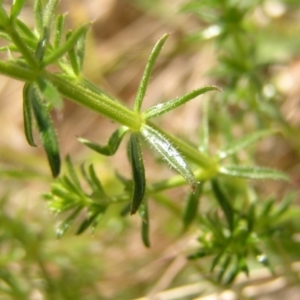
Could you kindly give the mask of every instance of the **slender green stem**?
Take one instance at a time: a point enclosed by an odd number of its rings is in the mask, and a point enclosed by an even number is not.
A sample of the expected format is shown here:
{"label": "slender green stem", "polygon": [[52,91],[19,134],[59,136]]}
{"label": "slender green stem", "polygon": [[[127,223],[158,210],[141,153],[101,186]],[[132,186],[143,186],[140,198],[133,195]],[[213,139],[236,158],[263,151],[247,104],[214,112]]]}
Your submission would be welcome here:
{"label": "slender green stem", "polygon": [[97,93],[95,88],[91,89],[89,85],[75,80],[74,78],[56,74],[52,74],[48,72],[35,72],[18,65],[16,62],[4,61],[0,61],[0,73],[25,82],[30,82],[35,81],[38,76],[42,76],[46,78],[54,84],[62,95],[75,102],[91,109],[107,117],[116,122],[126,126],[134,131],[139,131],[142,124],[142,120],[137,113],[135,113],[120,103],[100,91]]}
{"label": "slender green stem", "polygon": [[79,104],[89,108],[119,123],[128,127],[134,131],[139,131],[142,124],[142,120],[139,115],[130,110],[120,103],[99,91],[99,94],[89,88],[85,85],[78,81],[73,78],[68,77],[61,75],[55,75],[50,73],[46,73],[45,76],[55,85],[62,95]]}
{"label": "slender green stem", "polygon": [[[172,177],[165,180],[162,180],[147,186],[146,189],[146,193],[148,196],[174,188],[182,186],[188,184],[186,180],[180,175],[176,175]],[[215,176],[215,173],[203,170],[204,169],[198,169],[194,171],[195,175],[195,176],[198,181],[205,181],[209,180]],[[122,193],[122,194],[111,197],[112,202],[115,203],[126,202],[131,200],[131,195],[128,193]]]}

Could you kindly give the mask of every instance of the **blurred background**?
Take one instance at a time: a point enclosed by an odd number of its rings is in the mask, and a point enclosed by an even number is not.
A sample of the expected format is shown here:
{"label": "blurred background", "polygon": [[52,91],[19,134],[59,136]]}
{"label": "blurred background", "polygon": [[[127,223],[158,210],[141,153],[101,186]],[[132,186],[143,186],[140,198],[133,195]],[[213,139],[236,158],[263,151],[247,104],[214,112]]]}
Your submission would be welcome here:
{"label": "blurred background", "polygon": [[[63,219],[50,213],[41,195],[48,191],[51,180],[46,158],[41,148],[29,148],[23,133],[22,94],[23,83],[0,75],[0,126],[1,130],[0,149],[0,195],[1,199],[0,220],[0,299],[75,299],[134,299],[148,295],[150,299],[237,299],[278,299],[283,296],[287,299],[299,299],[300,290],[283,276],[272,277],[268,270],[256,269],[249,280],[242,279],[229,291],[210,282],[199,266],[186,261],[186,252],[189,245],[193,245],[195,238],[195,230],[182,235],[178,217],[187,188],[174,189],[167,196],[175,200],[172,208],[164,206],[164,194],[150,203],[152,248],[147,249],[142,245],[139,228],[139,219],[135,217],[120,218],[117,214],[119,207],[110,209],[94,234],[88,232],[77,237],[72,230],[60,240],[55,237],[55,227]],[[217,69],[223,50],[222,39],[216,42],[214,38],[220,33],[220,29],[186,8],[188,0],[100,0],[78,1],[64,0],[59,3],[59,11],[68,13],[68,27],[73,28],[84,22],[93,22],[88,34],[84,75],[110,94],[132,107],[135,93],[149,54],[156,41],[167,31],[171,34],[159,58],[143,105],[144,109],[156,103],[171,99],[206,84],[216,84],[222,87],[225,93],[213,97],[212,109],[221,110],[225,103],[229,107],[232,132],[237,138],[247,131],[253,130],[256,117],[252,105],[240,100],[247,97],[242,83],[236,89],[224,70]],[[279,123],[288,131],[288,137],[277,136],[265,139],[252,152],[257,163],[286,171],[292,177],[292,184],[266,182],[257,184],[263,194],[280,196],[292,188],[296,191],[296,197],[299,202],[300,168],[300,96],[299,76],[300,72],[300,4],[296,1],[271,1],[254,1],[256,6],[246,11],[246,27],[250,33],[259,35],[259,66],[264,65],[259,71],[266,79],[259,88],[275,109],[269,115],[280,114],[281,121],[261,118],[266,127]],[[116,170],[129,178],[130,170],[125,158],[126,153],[124,145],[113,158],[104,158],[91,152],[77,141],[78,136],[88,138],[103,145],[116,127],[111,121],[66,100],[63,109],[53,115],[59,138],[62,156],[70,155],[75,164],[94,163],[101,180],[108,189],[119,188],[114,178]],[[198,142],[198,132],[201,116],[200,101],[195,100],[157,120],[162,127],[193,142]],[[159,164],[145,152],[145,162],[149,182],[166,177],[172,173],[163,165]],[[31,1],[27,2],[21,18],[28,24],[33,20]],[[218,147],[221,138],[212,134],[212,151]],[[212,119],[212,133],[216,132],[220,126]],[[300,264],[294,264],[292,268],[299,272]],[[8,8],[11,2],[3,0]],[[251,37],[246,43],[251,44]]]}

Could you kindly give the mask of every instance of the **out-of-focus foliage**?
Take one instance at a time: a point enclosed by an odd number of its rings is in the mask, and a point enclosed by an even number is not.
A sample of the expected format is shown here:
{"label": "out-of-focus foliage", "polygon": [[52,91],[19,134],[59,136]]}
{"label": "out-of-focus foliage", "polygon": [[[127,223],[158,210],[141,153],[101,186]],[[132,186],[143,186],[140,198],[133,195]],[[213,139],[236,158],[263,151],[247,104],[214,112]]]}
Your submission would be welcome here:
{"label": "out-of-focus foliage", "polygon": [[[79,137],[80,142],[99,154],[114,157],[126,133],[130,134],[126,158],[131,171],[119,169],[113,178],[107,178],[106,171],[98,172],[94,165],[75,167],[68,156],[66,160],[67,171],[51,184],[51,190],[43,195],[50,210],[64,218],[57,227],[57,236],[62,237],[53,248],[53,236],[45,229],[35,230],[28,221],[23,221],[24,213],[17,216],[6,212],[7,199],[2,201],[1,228],[3,259],[0,271],[0,295],[9,299],[29,299],[42,295],[48,299],[68,299],[131,298],[151,291],[151,295],[162,289],[201,280],[221,288],[226,287],[243,294],[234,284],[238,276],[244,274],[250,278],[253,270],[265,265],[273,276],[277,276],[279,267],[284,268],[288,283],[299,284],[299,277],[291,265],[299,259],[299,177],[293,167],[299,165],[300,148],[298,127],[291,123],[281,107],[290,95],[281,88],[280,69],[290,67],[300,54],[296,21],[300,14],[300,4],[296,1],[263,0],[249,1],[222,0],[204,1],[199,0],[183,1],[175,8],[167,1],[137,1],[135,10],[175,26],[169,12],[176,17],[189,16],[193,29],[182,29],[175,45],[162,65],[179,55],[192,56],[204,51],[212,60],[207,77],[211,85],[195,89],[171,100],[156,99],[153,105],[141,112],[152,71],[168,35],[163,35],[153,48],[134,97],[133,112],[117,105],[111,112],[103,106],[104,114],[121,124],[104,146]],[[85,50],[84,43],[88,26],[84,25],[77,30],[68,32],[63,40],[66,15],[55,16],[56,1],[51,1],[43,8],[42,1],[36,1],[34,9],[37,29],[34,33],[18,18],[25,1],[15,1],[9,15],[4,8],[0,10],[0,37],[7,43],[1,50],[10,53],[9,65],[2,64],[2,73],[25,80],[23,110],[25,135],[29,145],[36,146],[33,130],[35,122],[53,174],[57,176],[60,170],[60,161],[56,136],[51,119],[50,110],[61,108],[61,93],[76,96],[70,87],[83,88],[89,96],[103,95],[103,103],[109,104],[112,99],[85,79],[82,74]],[[163,130],[163,122],[154,123],[153,119],[171,111],[207,91],[222,90],[216,86],[223,88],[221,93],[212,93],[201,102],[201,121],[197,120],[198,142],[190,141],[188,131],[182,139]],[[155,276],[143,275],[156,265],[150,258],[159,257],[158,252],[143,252],[147,265],[134,260],[136,253],[142,253],[138,238],[130,234],[129,215],[137,212],[142,244],[155,249],[166,242],[176,249],[176,240],[185,244],[170,258],[184,256],[188,259],[172,273],[165,272],[155,286]],[[129,281],[124,280],[125,287],[116,281],[116,291],[105,292],[105,281],[114,281],[116,268],[109,270],[106,266],[107,262],[117,257],[125,247],[137,249],[130,259],[124,258],[123,268],[138,275],[132,280],[138,282],[133,290]],[[173,175],[164,180],[146,182],[147,171],[154,168],[144,161],[146,144],[158,152],[164,161],[181,175]],[[40,70],[53,63],[62,72],[59,81],[49,75],[37,79],[29,76],[28,70]],[[93,253],[90,234],[72,237],[66,232],[78,223],[76,233],[80,234],[90,227],[97,238],[104,237],[108,242],[92,241],[101,246]],[[16,24],[16,32],[23,37],[23,44],[7,29],[12,21]],[[266,158],[262,158],[264,141],[272,143]],[[277,147],[289,148],[286,155],[276,156]],[[117,59],[111,63],[117,74],[121,64]],[[23,175],[12,171],[2,171],[3,176]],[[167,85],[175,74],[168,73],[167,80],[159,85]],[[177,123],[175,115],[169,114],[169,124]],[[176,193],[187,182],[191,190],[183,189]],[[193,246],[189,246],[185,239],[193,241]],[[288,160],[287,153],[293,153],[293,158]],[[54,28],[54,33],[50,40],[50,31]],[[10,68],[14,63],[17,70]],[[46,224],[51,229],[55,226]]]}

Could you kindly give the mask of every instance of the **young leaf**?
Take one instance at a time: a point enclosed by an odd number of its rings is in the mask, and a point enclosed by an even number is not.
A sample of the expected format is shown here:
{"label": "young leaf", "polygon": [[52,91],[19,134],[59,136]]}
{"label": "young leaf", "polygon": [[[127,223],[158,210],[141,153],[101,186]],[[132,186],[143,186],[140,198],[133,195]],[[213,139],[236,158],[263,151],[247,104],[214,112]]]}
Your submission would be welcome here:
{"label": "young leaf", "polygon": [[219,185],[219,181],[218,183],[217,179],[214,179],[212,180],[211,181],[212,189],[215,196],[224,213],[229,226],[230,230],[233,230],[234,212],[229,201],[227,197]]}
{"label": "young leaf", "polygon": [[149,119],[153,118],[168,112],[189,101],[200,95],[213,90],[221,91],[219,87],[213,86],[204,86],[204,87],[194,90],[182,96],[176,98],[167,102],[158,104],[148,109],[142,114],[144,118],[148,120]]}
{"label": "young leaf", "polygon": [[44,10],[43,17],[43,28],[46,28],[49,32],[50,30],[51,24],[54,16],[55,10],[56,6],[57,7],[59,0],[48,0]]}
{"label": "young leaf", "polygon": [[83,221],[79,227],[76,233],[78,235],[82,234],[88,227],[90,227],[93,222],[94,222],[98,215],[98,213],[94,213],[94,214],[87,218],[88,219],[83,220]]}
{"label": "young leaf", "polygon": [[66,158],[66,164],[69,175],[73,182],[76,186],[80,187],[80,182],[78,177],[76,173],[73,165],[69,155]]}
{"label": "young leaf", "polygon": [[164,160],[168,162],[170,166],[174,168],[178,172],[180,173],[191,186],[194,191],[197,185],[197,182],[193,173],[188,164],[174,146],[160,133],[153,128],[145,124],[141,127],[141,133],[145,139],[150,145],[156,149],[158,153],[162,156]]}
{"label": "young leaf", "polygon": [[170,34],[164,34],[155,45],[150,55],[146,66],[141,80],[138,89],[134,102],[134,111],[136,112],[140,112],[141,107],[143,100],[145,96],[148,85],[151,75],[153,69],[158,56],[165,42],[169,35]]}
{"label": "young leaf", "polygon": [[147,202],[149,201],[144,201],[144,203],[140,206],[139,213],[142,220],[142,225],[141,230],[142,240],[145,246],[149,248],[150,247],[149,230],[150,226],[149,221],[148,204]]}
{"label": "young leaf", "polygon": [[76,47],[78,66],[79,66],[79,70],[82,71],[84,61],[85,53],[86,39],[87,31],[85,31],[85,33],[79,37],[78,41],[77,42],[77,49]]}
{"label": "young leaf", "polygon": [[241,138],[238,140],[231,143],[219,151],[218,154],[219,158],[222,159],[234,154],[243,149],[254,143],[260,139],[273,134],[277,131],[273,130],[260,130]]}
{"label": "young leaf", "polygon": [[279,219],[279,217],[283,215],[287,210],[290,206],[294,199],[294,195],[291,193],[290,193],[286,195],[283,200],[277,208],[276,206],[276,210],[273,211],[272,216],[275,219]]}
{"label": "young leaf", "polygon": [[45,27],[43,30],[43,34],[38,43],[36,49],[35,53],[35,57],[40,63],[43,61],[46,50],[48,45],[49,37],[49,29]]}
{"label": "young leaf", "polygon": [[66,15],[61,15],[61,14],[57,16],[55,23],[54,40],[54,47],[55,49],[59,47],[60,45],[63,33],[64,26],[66,17]]}
{"label": "young leaf", "polygon": [[11,17],[13,18],[17,18],[17,17],[20,13],[25,3],[25,0],[14,0],[11,8]]}
{"label": "young leaf", "polygon": [[124,126],[122,126],[116,130],[111,136],[108,141],[108,143],[104,146],[94,143],[86,139],[82,138],[78,138],[79,141],[91,149],[103,155],[107,156],[111,156],[115,154],[123,138],[127,132],[128,128]]}
{"label": "young leaf", "polygon": [[82,208],[80,207],[76,209],[75,209],[66,220],[62,222],[56,230],[56,234],[58,238],[61,238],[72,224],[80,212]]}
{"label": "young leaf", "polygon": [[28,27],[25,23],[18,19],[15,20],[15,24],[16,26],[18,31],[22,37],[26,42],[27,45],[34,49],[36,46],[37,38],[33,31]]}
{"label": "young leaf", "polygon": [[105,206],[101,206],[101,208],[95,212],[82,222],[78,229],[76,233],[78,235],[82,234],[87,228],[91,226],[94,227],[96,226],[96,222],[97,224],[100,220],[100,217],[104,214],[107,207]]}
{"label": "young leaf", "polygon": [[36,145],[34,141],[32,129],[33,124],[32,123],[32,113],[31,100],[30,85],[31,84],[27,83],[24,85],[23,92],[23,116],[24,126],[25,136],[27,141],[30,146],[36,147]]}
{"label": "young leaf", "polygon": [[89,173],[90,181],[89,181],[92,188],[94,192],[98,192],[96,193],[101,196],[106,198],[107,196],[104,190],[100,181],[97,176],[95,171],[93,165],[90,165],[89,168]]}
{"label": "young leaf", "polygon": [[43,67],[57,60],[62,57],[62,56],[73,48],[81,37],[83,35],[85,35],[87,30],[88,30],[89,24],[84,24],[70,35],[70,36],[66,41],[66,42],[56,49],[44,59]]}
{"label": "young leaf", "polygon": [[231,255],[226,255],[222,262],[220,264],[220,269],[217,275],[217,281],[220,282],[221,282],[224,275],[227,270],[228,267],[231,261],[232,257]]}
{"label": "young leaf", "polygon": [[227,275],[224,281],[224,285],[227,286],[225,285],[230,285],[234,280],[240,271],[238,263],[239,262],[235,263],[232,269],[228,272],[228,277]]}
{"label": "young leaf", "polygon": [[184,210],[183,217],[183,222],[184,230],[186,230],[194,220],[197,215],[198,207],[200,198],[202,193],[203,183],[199,183],[196,188],[195,191],[195,192],[190,193],[187,200],[186,206]]}
{"label": "young leaf", "polygon": [[231,176],[236,177],[252,179],[261,180],[265,179],[276,180],[283,180],[288,181],[290,180],[289,176],[285,173],[280,171],[268,168],[260,167],[241,166],[237,165],[232,165],[230,166],[224,166],[220,168],[219,172],[222,174]]}
{"label": "young leaf", "polygon": [[40,35],[41,36],[42,36],[44,27],[43,22],[43,11],[42,0],[35,0],[34,7],[34,11],[36,26],[38,31]]}
{"label": "young leaf", "polygon": [[138,133],[132,133],[129,140],[128,149],[129,158],[131,165],[134,185],[133,188],[133,193],[131,209],[131,214],[135,214],[142,202],[145,194],[146,187],[146,183],[144,165],[140,145],[139,140]]}
{"label": "young leaf", "polygon": [[[72,69],[75,75],[78,76],[80,73],[79,63],[77,57],[77,53],[75,51],[75,45],[73,48],[69,49],[68,53],[70,62],[72,67]],[[67,34],[66,36],[67,40],[71,37],[72,33],[71,29]],[[78,41],[77,42],[78,44]]]}
{"label": "young leaf", "polygon": [[47,109],[42,100],[36,87],[30,84],[30,96],[32,107],[37,124],[41,139],[43,145],[46,152],[51,170],[54,177],[58,176],[60,169],[60,160],[59,149],[55,131],[52,124],[51,118]]}

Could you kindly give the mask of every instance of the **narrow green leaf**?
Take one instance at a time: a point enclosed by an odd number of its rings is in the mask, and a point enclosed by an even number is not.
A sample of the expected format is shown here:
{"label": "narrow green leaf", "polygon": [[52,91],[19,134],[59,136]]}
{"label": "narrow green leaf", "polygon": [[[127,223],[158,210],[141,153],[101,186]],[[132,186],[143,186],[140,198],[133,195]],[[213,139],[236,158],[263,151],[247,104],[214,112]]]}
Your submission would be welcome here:
{"label": "narrow green leaf", "polygon": [[213,192],[219,204],[223,211],[229,226],[230,230],[233,230],[234,214],[233,208],[232,207],[227,197],[224,192],[221,188],[217,179],[212,179],[211,182]]}
{"label": "narrow green leaf", "polygon": [[42,36],[44,27],[43,22],[43,9],[42,0],[35,0],[34,7],[34,13],[36,25],[38,31],[40,35],[41,36]]}
{"label": "narrow green leaf", "polygon": [[61,238],[72,224],[80,212],[82,208],[80,207],[76,209],[75,209],[66,220],[62,222],[56,230],[56,234],[58,238]]}
{"label": "narrow green leaf", "polygon": [[87,173],[86,169],[85,168],[84,164],[83,163],[80,167],[81,173],[83,177],[87,183],[93,191],[97,189]]}
{"label": "narrow green leaf", "polygon": [[128,149],[129,159],[131,164],[133,180],[134,183],[131,210],[131,214],[135,214],[142,202],[145,194],[146,186],[146,182],[144,166],[139,140],[138,133],[132,133],[129,140]]}
{"label": "narrow green leaf", "polygon": [[103,215],[106,209],[106,207],[102,209],[100,210],[102,211],[98,211],[93,214],[88,218],[83,221],[79,227],[76,233],[78,235],[82,234],[86,229],[93,225],[93,224],[98,218],[98,223],[100,218],[100,216]]}
{"label": "narrow green leaf", "polygon": [[225,285],[230,285],[234,280],[238,274],[240,270],[239,271],[239,266],[237,262],[234,266],[229,272],[224,281],[224,285],[227,286]]}
{"label": "narrow green leaf", "polygon": [[25,0],[14,0],[11,8],[11,16],[12,18],[16,18],[20,13],[25,3]]}
{"label": "narrow green leaf", "polygon": [[200,139],[200,146],[198,147],[199,151],[204,152],[202,153],[208,154],[209,150],[209,103],[208,99],[205,99],[202,104],[201,123],[199,135]]}
{"label": "narrow green leaf", "polygon": [[219,87],[213,86],[204,86],[204,87],[194,90],[182,96],[176,98],[167,102],[158,104],[148,109],[142,114],[144,118],[148,120],[149,119],[153,118],[168,112],[189,101],[200,95],[213,90],[221,91]]}
{"label": "narrow green leaf", "polygon": [[77,42],[76,52],[77,54],[77,58],[79,69],[81,72],[83,68],[84,58],[85,56],[86,40],[87,31],[85,31],[83,35],[80,36]]}
{"label": "narrow green leaf", "polygon": [[101,196],[106,198],[106,194],[100,181],[97,176],[95,171],[93,165],[90,165],[89,168],[89,173],[90,179],[94,193],[96,191]]}
{"label": "narrow green leaf", "polygon": [[59,59],[60,58],[75,46],[81,36],[86,34],[87,29],[88,31],[89,24],[84,24],[70,35],[70,36],[66,41],[66,42],[56,49],[50,54],[45,58],[43,66],[45,67],[47,65]]}
{"label": "narrow green leaf", "polygon": [[56,49],[60,46],[63,33],[65,23],[66,15],[63,15],[59,14],[56,19],[55,23],[54,40],[54,48]]}
{"label": "narrow green leaf", "polygon": [[145,139],[163,158],[168,164],[184,177],[186,181],[190,184],[194,191],[197,185],[197,182],[193,173],[191,169],[188,164],[174,146],[160,133],[153,128],[145,124],[141,127],[141,133]]}
{"label": "narrow green leaf", "polygon": [[134,102],[134,111],[136,112],[140,112],[143,100],[145,96],[148,85],[151,75],[153,69],[158,56],[165,42],[169,35],[170,34],[164,34],[155,45],[150,55],[146,66],[141,80],[138,89]]}
{"label": "narrow green leaf", "polygon": [[229,166],[224,166],[220,168],[219,172],[222,174],[230,176],[244,178],[260,180],[268,179],[273,180],[283,180],[288,181],[290,180],[289,176],[285,173],[280,171],[268,168],[261,167],[241,166],[236,165],[233,165]]}
{"label": "narrow green leaf", "polygon": [[51,170],[54,177],[58,176],[60,169],[60,159],[58,143],[51,119],[50,115],[39,94],[38,89],[33,86],[30,86],[31,102],[33,110],[37,124],[41,139],[43,145],[46,152]]}
{"label": "narrow green leaf", "polygon": [[261,211],[260,212],[260,217],[263,219],[268,218],[270,213],[273,208],[275,200],[273,199],[269,199],[269,200],[263,203],[263,206]]}
{"label": "narrow green leaf", "polygon": [[144,245],[149,248],[151,244],[150,245],[149,231],[150,227],[149,218],[148,205],[148,201],[145,200],[143,204],[140,206],[139,213],[142,220],[141,231],[142,240]]}
{"label": "narrow green leaf", "polygon": [[51,27],[51,24],[54,16],[55,10],[58,4],[59,0],[48,0],[43,13],[43,28],[45,28],[50,31]]}
{"label": "narrow green leaf", "polygon": [[231,255],[226,255],[226,257],[224,259],[222,263],[220,263],[220,269],[217,275],[217,281],[220,282],[221,282],[225,273],[226,272],[228,267],[230,263],[232,258]]}
{"label": "narrow green leaf", "polygon": [[[26,41],[27,45],[31,47],[36,46],[37,37],[36,36],[34,33],[34,31],[28,27],[25,23],[18,19],[15,20],[15,24],[16,26],[18,31],[22,37],[22,38],[26,38]],[[28,42],[31,41],[31,43]]]}
{"label": "narrow green leaf", "polygon": [[183,222],[184,230],[186,230],[194,220],[197,215],[200,198],[202,194],[203,187],[203,183],[199,183],[196,188],[195,191],[189,194],[186,205],[184,210],[183,217]]}
{"label": "narrow green leaf", "polygon": [[218,154],[219,158],[222,159],[234,154],[243,149],[254,143],[260,139],[271,135],[277,132],[275,131],[277,130],[260,130],[262,131],[257,131],[253,133],[241,138],[236,141],[234,141],[219,151]]}
{"label": "narrow green leaf", "polygon": [[37,60],[37,61],[41,63],[43,61],[44,57],[48,45],[49,37],[49,33],[50,35],[49,29],[45,27],[43,31],[43,33],[37,45],[35,53],[35,57]]}
{"label": "narrow green leaf", "polygon": [[[75,50],[75,46],[76,46],[75,44],[72,48],[68,50],[68,54],[69,58],[72,68],[73,71],[76,76],[78,76],[80,73],[79,63],[78,61],[77,54]],[[66,36],[67,41],[71,36],[73,31],[69,30]],[[77,42],[78,44],[78,41]]]}
{"label": "narrow green leaf", "polygon": [[210,271],[212,272],[215,268],[219,262],[223,255],[223,252],[220,253],[216,256],[214,258],[211,264]]}
{"label": "narrow green leaf", "polygon": [[78,187],[82,186],[80,184],[80,183],[79,179],[74,168],[73,164],[69,155],[68,154],[66,158],[65,162],[66,160],[66,164],[68,172],[68,173],[74,184]]}
{"label": "narrow green leaf", "polygon": [[70,180],[71,179],[66,176],[64,176],[61,178],[61,182],[63,183],[65,189],[69,191],[72,194],[76,195],[76,197],[79,196],[84,198],[85,196],[84,192],[80,186],[79,186],[75,183]]}
{"label": "narrow green leaf", "polygon": [[277,219],[287,211],[294,199],[295,195],[292,193],[288,193],[284,198],[284,200],[279,204],[273,212],[272,215],[273,218]]}
{"label": "narrow green leaf", "polygon": [[247,219],[247,229],[249,233],[252,232],[255,224],[256,216],[256,207],[254,203],[252,203],[248,209],[248,212],[246,217]]}
{"label": "narrow green leaf", "polygon": [[108,143],[104,146],[94,143],[86,139],[82,138],[78,138],[79,141],[91,149],[103,155],[107,156],[111,156],[115,154],[118,149],[121,142],[128,130],[128,128],[124,126],[122,126],[116,130],[111,136],[108,141]]}
{"label": "narrow green leaf", "polygon": [[33,126],[32,121],[32,113],[31,100],[30,89],[30,85],[31,84],[27,83],[24,85],[23,92],[23,116],[24,126],[25,136],[27,141],[30,146],[36,147],[36,145],[34,141],[32,126]]}
{"label": "narrow green leaf", "polygon": [[49,109],[55,108],[58,109],[62,109],[63,105],[63,100],[61,95],[58,91],[56,87],[49,81],[43,78],[39,78],[37,81],[38,85],[40,91],[47,103],[49,107]]}
{"label": "narrow green leaf", "polygon": [[0,6],[0,29],[3,28],[1,29],[5,29],[6,25],[7,26],[9,22],[9,18],[6,12],[2,6],[1,4]]}

